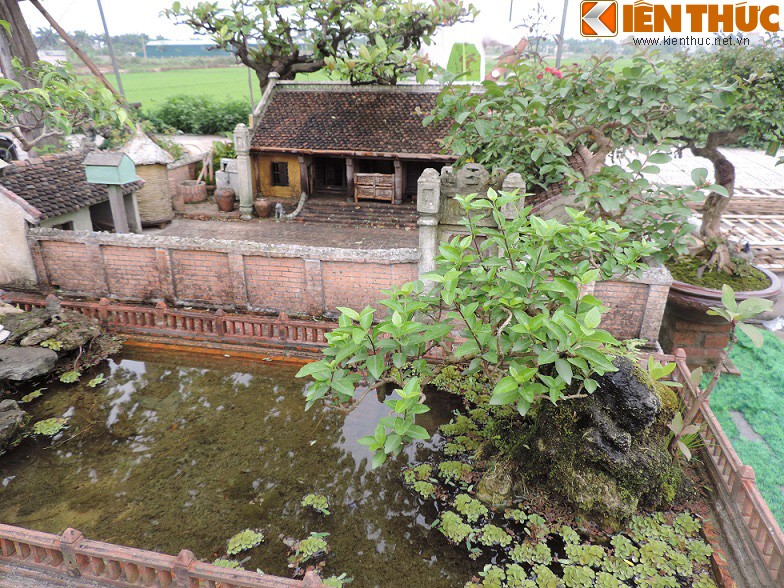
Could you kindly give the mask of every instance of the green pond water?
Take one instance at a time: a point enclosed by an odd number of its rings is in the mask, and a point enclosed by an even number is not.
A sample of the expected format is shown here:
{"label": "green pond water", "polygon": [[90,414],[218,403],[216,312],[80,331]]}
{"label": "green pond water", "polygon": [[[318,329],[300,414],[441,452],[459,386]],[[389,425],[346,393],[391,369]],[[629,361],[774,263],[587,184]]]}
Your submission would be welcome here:
{"label": "green pond water", "polygon": [[[330,533],[326,574],[348,573],[357,587],[462,586],[475,572],[463,551],[453,547],[428,524],[435,518],[402,484],[401,469],[409,458],[426,459],[434,441],[423,443],[372,472],[367,449],[355,442],[372,431],[387,409],[375,395],[369,395],[358,409],[347,416],[316,408],[304,412],[304,383],[294,378],[298,366],[191,354],[175,354],[131,349],[82,377],[84,384],[52,385],[29,408],[35,419],[68,416],[70,427],[52,441],[29,440],[0,460],[0,522],[58,534],[68,527],[77,528],[89,538],[173,554],[186,547],[207,562],[225,554],[227,538],[246,528],[261,528],[267,540],[249,553],[244,568],[289,577],[287,540],[306,538],[311,531]],[[312,491],[330,497],[332,516],[323,517],[300,506],[301,498]],[[450,417],[447,403],[417,420],[432,433]],[[108,380],[93,390],[85,382],[102,372]]]}

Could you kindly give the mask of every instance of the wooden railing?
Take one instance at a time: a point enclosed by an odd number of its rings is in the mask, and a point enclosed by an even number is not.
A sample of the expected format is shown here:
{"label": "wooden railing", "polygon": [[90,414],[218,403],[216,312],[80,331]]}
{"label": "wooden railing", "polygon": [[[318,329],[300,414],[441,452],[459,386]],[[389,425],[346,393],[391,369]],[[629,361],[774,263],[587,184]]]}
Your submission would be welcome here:
{"label": "wooden railing", "polygon": [[[282,314],[275,317],[252,315],[229,314],[221,310],[212,312],[171,308],[160,302],[154,307],[114,303],[105,298],[99,301],[61,300],[61,306],[98,320],[106,326],[122,333],[184,338],[268,347],[282,347],[306,350],[317,350],[327,345],[325,334],[335,327],[334,323],[322,321],[293,320]],[[43,307],[46,300],[38,296],[16,293],[8,293],[1,297],[6,302],[14,304],[25,310]]]}
{"label": "wooden railing", "polygon": [[0,524],[0,564],[10,565],[14,577],[24,577],[32,572],[57,577],[67,576],[92,581],[98,585],[125,588],[312,588],[323,586],[318,576],[310,570],[302,581],[221,567],[197,561],[190,551],[184,550],[176,557],[87,539],[77,530],[67,529],[61,536]]}
{"label": "wooden railing", "polygon": [[[774,585],[779,588],[784,588],[784,534],[756,486],[754,469],[743,464],[708,404],[704,403],[701,407],[696,419],[697,424],[701,424],[701,434],[707,459],[707,463],[715,482],[726,501],[738,509],[729,516],[739,516],[741,524],[736,526],[746,532],[745,543],[752,548]],[[677,367],[678,380],[683,384],[683,400],[687,406],[697,398],[697,391],[690,379],[690,371],[686,364],[686,353],[681,349],[677,349],[674,356]]]}

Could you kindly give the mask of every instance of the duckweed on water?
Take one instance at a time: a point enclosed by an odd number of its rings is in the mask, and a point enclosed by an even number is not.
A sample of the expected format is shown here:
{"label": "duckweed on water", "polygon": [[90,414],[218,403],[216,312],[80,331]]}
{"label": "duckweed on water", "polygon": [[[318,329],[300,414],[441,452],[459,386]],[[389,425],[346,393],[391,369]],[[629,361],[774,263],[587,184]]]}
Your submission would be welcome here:
{"label": "duckweed on water", "polygon": [[[463,545],[467,557],[484,562],[483,568],[465,587],[503,588],[716,588],[710,574],[709,562],[712,548],[699,538],[701,520],[688,512],[634,515],[624,530],[611,536],[592,530],[593,535],[556,518],[543,516],[524,503],[502,510],[487,506],[474,498],[472,482],[485,471],[486,465],[481,462],[470,464],[453,460],[411,466],[404,470],[404,479],[411,488],[417,483],[417,472],[424,474],[438,472],[433,500],[441,514],[434,524],[450,543]],[[479,429],[468,426],[462,415],[441,429],[461,434],[478,434]]]}
{"label": "duckweed on water", "polygon": [[301,504],[304,507],[309,507],[316,512],[326,516],[330,515],[329,504],[327,497],[319,494],[312,493],[307,495],[302,499]]}
{"label": "duckweed on water", "polygon": [[263,534],[257,531],[249,529],[247,529],[235,535],[229,539],[226,553],[229,555],[234,555],[253,548],[259,545],[263,542],[264,538]]}

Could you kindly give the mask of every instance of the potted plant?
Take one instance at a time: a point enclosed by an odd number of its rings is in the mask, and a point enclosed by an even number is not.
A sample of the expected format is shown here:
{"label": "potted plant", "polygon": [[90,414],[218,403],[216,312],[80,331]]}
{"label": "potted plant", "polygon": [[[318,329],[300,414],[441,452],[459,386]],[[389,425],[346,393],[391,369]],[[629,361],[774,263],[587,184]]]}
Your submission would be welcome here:
{"label": "potted plant", "polygon": [[[716,92],[712,97],[714,107],[701,112],[682,128],[683,136],[679,137],[683,149],[689,149],[695,156],[707,158],[713,167],[715,179],[713,188],[702,206],[702,220],[696,241],[687,254],[671,259],[667,264],[675,280],[671,288],[669,304],[676,315],[694,322],[718,323],[721,319],[706,312],[721,300],[722,288],[725,284],[732,287],[738,300],[754,297],[772,300],[782,291],[782,283],[774,273],[752,266],[753,259],[749,251],[744,251],[742,242],[733,244],[722,229],[722,216],[729,207],[735,192],[735,167],[719,147],[737,144],[758,148],[770,144],[769,154],[775,154],[779,140],[784,134],[784,104],[781,99],[780,74],[784,72],[781,47],[768,43],[758,47],[722,49],[715,53],[680,56],[677,69],[686,77],[697,78],[716,86],[732,83],[732,91]],[[695,179],[704,181],[704,170],[694,170]]]}

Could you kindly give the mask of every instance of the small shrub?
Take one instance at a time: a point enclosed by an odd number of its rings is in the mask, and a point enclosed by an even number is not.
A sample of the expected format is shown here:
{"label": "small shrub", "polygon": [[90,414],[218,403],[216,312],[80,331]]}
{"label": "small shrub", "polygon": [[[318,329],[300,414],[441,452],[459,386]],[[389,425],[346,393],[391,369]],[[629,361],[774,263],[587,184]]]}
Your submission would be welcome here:
{"label": "small shrub", "polygon": [[178,95],[169,98],[154,110],[148,113],[147,117],[158,131],[162,131],[174,129],[184,133],[201,134],[219,134],[232,131],[238,123],[247,123],[251,108],[249,103],[244,100],[229,100],[219,101],[205,96]]}

